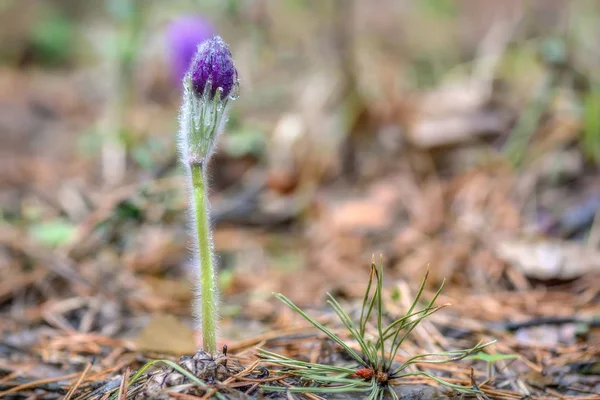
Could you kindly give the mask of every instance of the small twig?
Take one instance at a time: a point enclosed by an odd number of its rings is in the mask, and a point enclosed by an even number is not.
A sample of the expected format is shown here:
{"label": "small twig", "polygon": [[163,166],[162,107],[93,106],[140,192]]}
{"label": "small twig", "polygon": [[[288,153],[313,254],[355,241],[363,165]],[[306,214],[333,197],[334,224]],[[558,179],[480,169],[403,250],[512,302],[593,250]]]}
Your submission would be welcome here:
{"label": "small twig", "polygon": [[130,367],[127,367],[125,372],[123,375],[120,387],[119,388],[118,400],[126,400],[127,396],[128,386],[129,377],[130,373]]}
{"label": "small twig", "polygon": [[86,365],[86,366],[81,374],[79,378],[76,382],[69,390],[69,391],[65,397],[65,400],[70,400],[71,398],[75,393],[77,389],[83,381],[84,378],[87,374],[91,368],[92,364],[91,362]]}
{"label": "small twig", "polygon": [[0,398],[8,394],[17,392],[21,391],[25,389],[33,388],[39,385],[49,383],[57,382],[74,378],[80,375],[78,372],[58,377],[42,379],[37,381],[29,382],[25,384],[19,385],[5,391],[0,392]]}
{"label": "small twig", "polygon": [[196,400],[204,398],[203,396],[202,398],[188,394],[182,393],[172,392],[174,393],[168,393],[169,396],[172,397],[184,400]]}
{"label": "small twig", "polygon": [[101,398],[100,400],[107,400],[110,396],[111,393],[110,392],[106,392]]}
{"label": "small twig", "polygon": [[291,392],[288,392],[286,393],[288,400],[296,400],[296,398]]}
{"label": "small twig", "polygon": [[254,383],[251,387],[244,392],[245,394],[249,395],[255,391],[259,386],[259,384],[258,383]]}
{"label": "small twig", "polygon": [[28,370],[17,370],[11,373],[0,379],[0,385],[4,384],[5,383],[10,382],[13,378],[21,376],[26,372],[30,370],[31,369],[26,369]]}

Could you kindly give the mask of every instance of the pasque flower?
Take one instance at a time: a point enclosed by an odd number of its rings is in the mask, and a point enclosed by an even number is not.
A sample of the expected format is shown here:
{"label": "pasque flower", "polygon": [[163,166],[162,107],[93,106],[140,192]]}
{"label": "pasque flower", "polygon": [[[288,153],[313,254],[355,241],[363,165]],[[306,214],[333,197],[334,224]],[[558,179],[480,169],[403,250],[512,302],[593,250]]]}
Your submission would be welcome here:
{"label": "pasque flower", "polygon": [[203,350],[209,353],[216,354],[216,337],[218,297],[215,279],[216,262],[213,255],[211,233],[208,210],[206,170],[218,136],[222,130],[227,119],[228,102],[237,98],[238,88],[237,74],[229,47],[217,36],[203,42],[198,48],[197,52],[183,80],[183,98],[180,116],[179,149],[182,162],[186,168],[192,196],[190,203],[192,210],[190,214],[192,218],[199,259],[198,297],[194,306],[195,315],[199,318],[203,339]]}
{"label": "pasque flower", "polygon": [[216,36],[207,40],[200,45],[187,73],[183,80],[184,94],[181,116],[181,128],[180,141],[182,154],[189,159],[203,164],[210,157],[218,136],[222,130],[226,119],[228,110],[227,106],[229,101],[237,98],[239,89],[237,74],[229,48],[220,37]]}
{"label": "pasque flower", "polygon": [[196,95],[200,96],[204,95],[205,90],[208,90],[207,96],[212,99],[219,89],[221,99],[230,95],[237,81],[237,72],[234,66],[231,53],[227,45],[218,35],[201,44],[190,68],[193,89]]}
{"label": "pasque flower", "polygon": [[172,77],[179,84],[182,80],[187,72],[200,44],[214,35],[214,29],[211,23],[203,17],[197,16],[183,16],[174,20],[168,25],[166,36],[168,48],[169,61]]}

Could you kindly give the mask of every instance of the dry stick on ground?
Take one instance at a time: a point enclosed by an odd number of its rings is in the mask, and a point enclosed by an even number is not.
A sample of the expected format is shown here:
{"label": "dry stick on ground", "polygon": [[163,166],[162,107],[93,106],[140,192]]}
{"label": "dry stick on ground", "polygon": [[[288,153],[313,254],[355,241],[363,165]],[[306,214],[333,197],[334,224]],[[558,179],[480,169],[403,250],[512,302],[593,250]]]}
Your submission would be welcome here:
{"label": "dry stick on ground", "polygon": [[27,372],[28,372],[32,369],[30,368],[29,368],[25,370],[17,370],[13,372],[10,373],[1,379],[0,380],[0,385],[5,384],[5,383],[10,381],[15,378],[21,376]]}
{"label": "dry stick on ground", "polygon": [[58,377],[42,379],[17,386],[2,392],[0,392],[0,398],[8,394],[15,393],[27,389],[34,388],[39,385],[48,383],[52,383],[61,381],[65,380],[69,380],[76,377],[80,375],[80,373],[73,373],[71,374],[65,375]]}
{"label": "dry stick on ground", "polygon": [[126,400],[127,398],[128,385],[129,381],[130,369],[131,368],[127,367],[124,374],[123,373],[121,384],[119,389],[118,398],[120,400]]}
{"label": "dry stick on ground", "polygon": [[188,400],[198,400],[202,398],[196,396],[183,393],[171,392],[173,393],[169,393],[169,396],[177,399]]}
{"label": "dry stick on ground", "polygon": [[73,384],[69,390],[69,391],[65,397],[65,400],[70,400],[71,398],[75,393],[78,387],[80,386],[84,379],[87,374],[91,368],[92,367],[92,363],[88,363],[85,368],[81,375],[74,385]]}

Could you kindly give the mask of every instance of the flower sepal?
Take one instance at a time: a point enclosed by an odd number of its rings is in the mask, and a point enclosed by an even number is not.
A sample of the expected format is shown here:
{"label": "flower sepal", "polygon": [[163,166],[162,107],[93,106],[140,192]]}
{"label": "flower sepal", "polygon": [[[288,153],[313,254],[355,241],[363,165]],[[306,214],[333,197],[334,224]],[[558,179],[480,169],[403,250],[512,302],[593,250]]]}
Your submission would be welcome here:
{"label": "flower sepal", "polygon": [[184,98],[182,116],[187,121],[182,121],[187,127],[187,137],[183,139],[187,141],[187,153],[188,163],[193,164],[202,163],[211,156],[215,146],[217,138],[222,131],[228,116],[228,110],[227,108],[230,97],[221,98],[220,94],[224,90],[220,87],[215,90],[218,95],[210,98],[210,94],[212,82],[206,81],[206,89],[201,97],[197,96],[193,92],[191,78],[189,75],[184,78]]}
{"label": "flower sepal", "polygon": [[181,114],[181,124],[183,137],[180,137],[182,154],[188,165],[203,164],[211,157],[218,137],[222,131],[228,116],[228,104],[230,100],[236,100],[239,96],[239,83],[229,48],[220,37],[216,36],[204,42],[200,47],[183,81],[184,93]]}

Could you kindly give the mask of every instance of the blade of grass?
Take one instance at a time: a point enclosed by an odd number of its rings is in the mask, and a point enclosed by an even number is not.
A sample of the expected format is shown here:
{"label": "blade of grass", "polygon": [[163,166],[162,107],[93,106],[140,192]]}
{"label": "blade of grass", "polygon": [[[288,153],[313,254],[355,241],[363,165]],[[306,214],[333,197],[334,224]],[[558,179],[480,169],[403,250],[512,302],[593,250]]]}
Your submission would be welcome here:
{"label": "blade of grass", "polygon": [[[370,299],[369,303],[368,304],[367,311],[362,322],[363,324],[363,334],[364,336],[364,331],[366,331],[366,325],[370,319],[377,299],[376,292]],[[375,264],[372,264],[372,273],[375,278],[377,274],[377,270]],[[369,294],[373,284],[373,280],[371,276],[370,280],[368,290],[369,288]],[[377,289],[377,285],[375,281],[375,292]],[[361,313],[362,315],[362,310]]]}
{"label": "blade of grass", "polygon": [[298,307],[290,300],[282,294],[279,293],[274,296],[287,305],[302,316],[309,322],[325,334],[342,347],[343,347],[346,352],[359,363],[362,365],[367,366],[364,360],[351,348],[340,338],[320,323],[309,316],[302,310]]}
{"label": "blade of grass", "polygon": [[[486,343],[480,342],[471,348],[463,350],[450,351],[437,353],[432,353],[420,354],[412,357],[407,360],[399,367],[393,371],[391,375],[393,376],[403,370],[410,365],[415,363],[424,364],[440,364],[459,361],[466,358],[476,352],[480,351],[484,348],[497,342],[494,340]],[[420,360],[423,358],[432,356],[448,356],[447,358],[432,360]]]}
{"label": "blade of grass", "polygon": [[557,78],[554,72],[548,71],[542,79],[532,96],[529,104],[525,106],[504,146],[503,151],[507,158],[515,167],[519,167],[523,160],[530,141],[537,129],[543,114],[548,108],[555,95],[554,85]]}
{"label": "blade of grass", "polygon": [[388,393],[389,393],[393,400],[399,400],[398,396],[397,395],[394,390],[392,385],[387,385]]}
{"label": "blade of grass", "polygon": [[433,380],[445,386],[456,390],[462,393],[475,394],[482,392],[479,390],[457,384],[452,383],[445,380],[430,373],[422,371],[417,372],[409,373],[401,375],[393,380],[414,376],[424,376]]}
{"label": "blade of grass", "polygon": [[364,338],[366,329],[366,325],[368,317],[370,313],[368,313],[365,319],[365,310],[367,307],[373,279],[375,268],[375,266],[372,262],[369,276],[369,280],[363,301],[361,309],[361,313],[359,321],[360,333]]}
{"label": "blade of grass", "polygon": [[[376,276],[376,280],[377,286],[376,295],[378,298],[377,321],[377,327],[379,338],[383,338],[383,328],[382,324],[383,304],[382,298],[383,286],[383,261],[381,260],[378,272]],[[381,363],[375,363],[376,370],[383,368],[385,371],[385,359],[386,361],[385,352],[385,341],[381,339],[380,343],[381,357]]]}
{"label": "blade of grass", "polygon": [[360,387],[360,383],[358,380],[356,384],[352,384],[339,386],[330,387],[326,386],[320,387],[283,387],[264,385],[259,385],[263,390],[276,391],[280,392],[284,391],[288,391],[302,393],[330,393],[351,392],[355,391],[362,392],[372,390],[372,386]]}
{"label": "blade of grass", "polygon": [[[391,364],[403,341],[418,324],[421,320],[435,312],[439,310],[442,307],[437,307],[426,313],[417,318],[416,323],[412,324],[408,331],[402,338],[397,345],[396,342],[398,336],[403,327],[397,329],[393,337],[392,344],[392,348],[390,352],[390,364],[386,367],[391,368]],[[439,296],[445,284],[445,278],[441,284],[434,296],[430,301],[426,308],[429,309],[431,308]],[[420,298],[422,293],[422,289],[420,289],[409,311],[413,312],[412,311],[419,298]],[[426,276],[422,283],[421,287],[423,288],[427,277],[427,273]],[[409,328],[410,323],[405,326]]]}
{"label": "blade of grass", "polygon": [[[417,304],[424,290],[425,285],[429,275],[429,269],[426,270],[425,276],[421,282],[420,286],[411,305],[409,309],[406,313],[406,318],[413,313],[413,311]],[[384,337],[386,337],[390,329],[393,329],[394,324],[391,324],[384,332]]]}
{"label": "blade of grass", "polygon": [[318,364],[297,360],[276,354],[265,350],[259,349],[258,354],[263,360],[263,362],[267,362],[294,367],[300,367],[314,371],[317,370],[322,371],[325,373],[341,373],[350,374],[354,373],[354,369],[346,367],[325,365],[323,364]]}
{"label": "blade of grass", "polygon": [[421,321],[436,312],[445,307],[447,305],[443,305],[433,309],[429,312],[421,316],[408,325],[406,327],[406,332],[398,342],[397,338],[402,329],[398,330],[392,341],[392,347],[390,352],[388,369],[391,368],[391,364],[395,358],[396,355],[401,345],[408,336],[416,327]]}
{"label": "blade of grass", "polygon": [[[414,317],[420,314],[426,313],[432,310],[437,307],[430,308],[426,308],[416,311],[411,314],[408,314],[396,320],[389,325],[384,331],[384,340],[387,340],[393,336],[396,330],[390,332],[391,330],[396,328],[399,329],[404,329],[403,327],[407,326],[410,321],[410,318]],[[400,327],[396,326],[400,325]]]}
{"label": "blade of grass", "polygon": [[364,335],[361,335],[358,329],[350,317],[342,308],[335,298],[328,293],[330,299],[327,303],[331,305],[334,310],[344,325],[359,344],[364,354],[369,360],[373,360],[373,355],[370,348],[366,342],[365,343]]}

